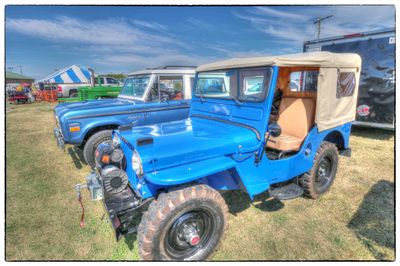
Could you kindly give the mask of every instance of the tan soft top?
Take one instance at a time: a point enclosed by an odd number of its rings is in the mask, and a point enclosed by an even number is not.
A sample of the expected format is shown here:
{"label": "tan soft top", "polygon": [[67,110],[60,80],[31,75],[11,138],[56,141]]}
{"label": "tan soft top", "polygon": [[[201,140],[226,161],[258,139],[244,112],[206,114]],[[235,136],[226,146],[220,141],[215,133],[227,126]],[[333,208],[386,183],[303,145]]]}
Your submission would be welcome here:
{"label": "tan soft top", "polygon": [[352,53],[342,53],[320,52],[311,52],[307,53],[302,53],[282,55],[274,56],[242,58],[235,58],[227,60],[201,65],[195,71],[210,71],[223,69],[264,66],[268,65],[271,66],[283,66],[287,67],[294,66],[313,66],[317,67],[354,68],[360,68],[361,64],[361,59],[359,55]]}

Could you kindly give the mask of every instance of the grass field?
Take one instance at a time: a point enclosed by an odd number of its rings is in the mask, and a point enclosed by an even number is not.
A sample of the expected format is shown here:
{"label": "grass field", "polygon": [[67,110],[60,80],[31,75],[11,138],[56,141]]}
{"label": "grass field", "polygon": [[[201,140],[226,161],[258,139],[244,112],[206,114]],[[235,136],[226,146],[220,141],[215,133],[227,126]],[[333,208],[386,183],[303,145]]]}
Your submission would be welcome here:
{"label": "grass field", "polygon": [[[332,189],[323,197],[317,200],[301,198],[283,202],[267,199],[265,194],[258,196],[254,202],[250,202],[246,194],[239,192],[225,192],[224,196],[230,209],[229,226],[222,243],[209,260],[391,260],[395,258],[394,241],[394,137],[393,132],[377,130],[355,129],[351,138],[353,153],[351,158],[341,157],[338,173]],[[7,105],[6,112],[6,260],[138,260],[136,235],[131,235],[117,243],[114,239],[111,227],[103,216],[104,212],[100,202],[90,202],[87,190],[83,195],[86,212],[86,228],[79,228],[80,209],[74,189],[75,183],[83,183],[85,177],[90,171],[88,166],[83,164],[72,147],[67,147],[65,153],[56,146],[52,133],[54,123],[52,113],[54,105],[41,103],[26,105]]]}

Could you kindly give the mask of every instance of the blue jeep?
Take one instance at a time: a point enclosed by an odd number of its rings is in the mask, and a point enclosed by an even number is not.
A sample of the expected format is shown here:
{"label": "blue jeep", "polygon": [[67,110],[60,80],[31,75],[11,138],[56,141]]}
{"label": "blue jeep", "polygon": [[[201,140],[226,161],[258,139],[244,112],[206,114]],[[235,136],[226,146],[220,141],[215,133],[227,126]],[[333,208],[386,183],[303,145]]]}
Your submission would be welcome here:
{"label": "blue jeep", "polygon": [[96,151],[96,170],[86,178],[92,199],[102,199],[118,240],[121,235],[137,231],[140,256],[145,260],[203,260],[214,250],[224,233],[228,208],[218,190],[243,190],[253,200],[256,195],[268,191],[269,196],[282,200],[290,199],[303,195],[315,199],[327,192],[334,180],[338,165],[338,154],[350,156],[349,137],[355,115],[361,60],[357,54],[337,54],[325,52],[318,52],[272,57],[235,59],[203,65],[197,68],[189,118],[181,120],[136,127],[123,127],[113,132],[113,143],[99,145]]}
{"label": "blue jeep", "polygon": [[57,105],[54,110],[56,121],[56,125],[54,132],[59,146],[64,147],[65,143],[76,145],[83,150],[84,159],[91,167],[95,167],[94,156],[94,151],[100,143],[110,141],[112,130],[124,125],[142,125],[183,119],[188,117],[189,109],[189,100],[191,97],[191,87],[194,77],[194,67],[164,67],[162,68],[148,69],[132,73],[126,80],[123,88],[118,98],[114,99],[110,99],[94,100],[76,103],[65,103]]}

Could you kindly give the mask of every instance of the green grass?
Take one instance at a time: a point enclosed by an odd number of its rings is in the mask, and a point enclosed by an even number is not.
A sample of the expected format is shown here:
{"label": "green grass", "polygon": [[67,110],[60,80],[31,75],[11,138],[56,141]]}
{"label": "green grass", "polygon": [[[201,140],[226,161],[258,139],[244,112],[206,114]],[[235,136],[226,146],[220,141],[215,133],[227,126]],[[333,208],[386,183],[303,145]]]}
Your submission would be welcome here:
{"label": "green grass", "polygon": [[[266,194],[259,195],[254,202],[250,202],[246,194],[236,191],[222,193],[230,209],[229,225],[222,243],[210,258],[212,260],[391,260],[395,259],[394,242],[394,140],[393,132],[377,130],[357,129],[352,133],[351,142],[353,153],[351,158],[341,157],[339,169],[334,185],[325,196],[317,200],[302,198],[282,202],[275,200],[267,199]],[[106,218],[102,219],[104,212],[100,202],[90,202],[86,190],[83,195],[84,203],[86,209],[85,228],[79,228],[80,209],[74,190],[74,184],[83,182],[90,169],[81,162],[70,146],[65,153],[56,146],[52,133],[54,123],[52,113],[53,105],[42,103],[26,105],[7,105],[6,110],[6,245],[6,260],[138,260],[136,234],[116,242]]]}

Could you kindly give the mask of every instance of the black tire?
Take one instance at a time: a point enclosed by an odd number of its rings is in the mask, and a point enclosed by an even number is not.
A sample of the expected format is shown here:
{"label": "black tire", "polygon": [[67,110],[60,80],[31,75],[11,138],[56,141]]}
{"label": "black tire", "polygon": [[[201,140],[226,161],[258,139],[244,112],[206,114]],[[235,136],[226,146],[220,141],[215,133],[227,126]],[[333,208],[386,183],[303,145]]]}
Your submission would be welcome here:
{"label": "black tire", "polygon": [[76,92],[72,92],[69,97],[72,98],[78,97],[78,93]]}
{"label": "black tire", "polygon": [[336,175],[338,164],[338,151],[336,145],[327,141],[323,141],[317,151],[315,156],[313,165],[311,169],[300,178],[300,183],[304,189],[305,195],[311,198],[315,199],[319,197],[323,194],[327,192],[333,183]]}
{"label": "black tire", "polygon": [[[188,187],[162,194],[150,204],[149,208],[144,214],[138,228],[138,246],[140,257],[144,260],[154,260],[158,261],[173,260],[177,261],[188,260],[205,260],[215,249],[219,243],[226,229],[227,215],[228,209],[224,200],[220,194],[209,186],[203,185],[196,185]],[[185,231],[188,227],[196,233],[194,234],[189,234]]]}
{"label": "black tire", "polygon": [[110,142],[112,139],[112,130],[103,130],[96,133],[89,138],[85,144],[83,151],[84,158],[87,163],[93,168],[95,167],[95,151],[99,144],[105,142]]}

